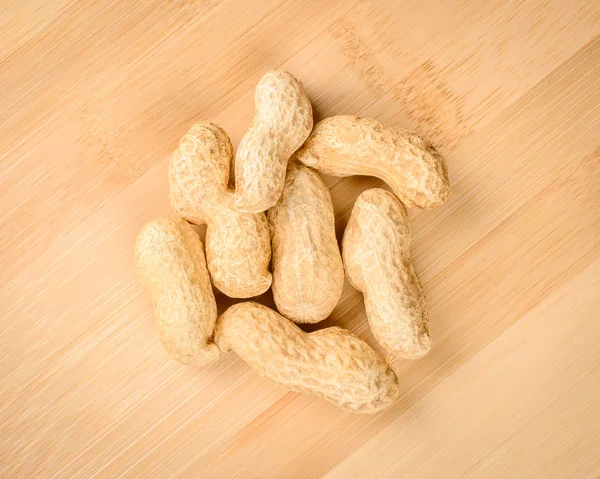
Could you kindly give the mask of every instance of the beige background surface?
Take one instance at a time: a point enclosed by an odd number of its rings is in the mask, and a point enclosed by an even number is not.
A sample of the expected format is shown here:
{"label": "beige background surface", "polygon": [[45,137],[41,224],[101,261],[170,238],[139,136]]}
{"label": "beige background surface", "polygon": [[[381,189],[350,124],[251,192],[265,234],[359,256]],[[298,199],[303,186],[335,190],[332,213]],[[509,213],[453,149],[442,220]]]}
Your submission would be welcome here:
{"label": "beige background surface", "polygon": [[[11,1],[0,5],[0,477],[478,477],[598,477],[600,470],[600,2],[587,0],[507,1],[262,1],[216,0],[130,1]],[[441,209],[411,212],[414,258],[428,298],[434,347],[424,360],[397,364],[403,395],[392,408],[376,416],[353,416],[315,398],[286,392],[257,377],[232,353],[207,370],[195,370],[170,361],[157,341],[149,297],[140,288],[133,269],[133,241],[144,221],[169,213],[166,169],[170,152],[195,119],[221,123],[236,145],[252,117],[254,85],[265,70],[289,69],[305,84],[318,118],[343,113],[364,115],[427,134],[446,156],[454,193]],[[373,344],[360,295],[346,284],[342,301],[326,324],[346,326]],[[368,178],[329,179],[340,238],[357,193],[381,182]]]}

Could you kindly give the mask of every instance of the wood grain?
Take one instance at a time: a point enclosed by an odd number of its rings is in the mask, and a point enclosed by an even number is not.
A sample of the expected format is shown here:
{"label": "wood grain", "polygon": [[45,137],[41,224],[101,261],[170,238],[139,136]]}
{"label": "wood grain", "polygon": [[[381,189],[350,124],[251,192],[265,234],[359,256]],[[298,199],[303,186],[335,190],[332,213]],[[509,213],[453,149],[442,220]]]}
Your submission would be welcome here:
{"label": "wood grain", "polygon": [[[202,0],[86,2],[40,0],[31,2],[0,2],[0,355],[0,477],[595,477],[600,475],[600,132],[600,3],[587,0],[387,1],[264,1]],[[203,371],[171,361],[158,343],[150,300],[140,287],[133,268],[133,241],[144,222],[168,213],[167,168],[169,154],[194,120],[213,120],[225,128],[236,146],[253,115],[253,87],[265,70],[288,69],[303,82],[313,102],[317,120],[333,114],[358,114],[427,134],[447,157],[453,191],[446,205],[433,211],[410,211],[415,266],[423,284],[431,311],[432,352],[420,361],[395,363],[403,392],[395,406],[376,416],[353,416],[315,398],[284,392],[254,375],[233,353]],[[382,182],[370,177],[326,178],[334,204],[339,240],[357,194]],[[346,283],[340,304],[323,324],[348,327],[376,347],[365,318],[362,297]],[[221,310],[232,301],[218,296]]]}

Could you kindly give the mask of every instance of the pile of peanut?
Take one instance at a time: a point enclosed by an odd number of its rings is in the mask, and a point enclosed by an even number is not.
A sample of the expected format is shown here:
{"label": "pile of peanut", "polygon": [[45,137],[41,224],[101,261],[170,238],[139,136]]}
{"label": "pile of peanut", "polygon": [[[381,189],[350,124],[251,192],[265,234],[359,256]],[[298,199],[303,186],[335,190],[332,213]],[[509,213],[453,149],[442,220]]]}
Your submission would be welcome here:
{"label": "pile of peanut", "polygon": [[[205,366],[217,360],[221,354],[232,349],[259,374],[293,391],[315,394],[348,411],[371,414],[390,406],[399,394],[398,380],[389,363],[364,341],[345,329],[334,327],[306,333],[293,323],[316,323],[328,317],[340,299],[345,273],[351,285],[363,293],[367,317],[374,335],[392,358],[420,359],[430,348],[424,292],[410,260],[410,235],[405,205],[428,209],[442,204],[450,193],[445,161],[428,140],[408,131],[383,125],[376,120],[351,116],[332,116],[313,125],[312,106],[300,82],[287,72],[272,71],[263,76],[256,89],[254,118],[235,154],[235,189],[228,185],[234,149],[225,131],[211,122],[196,123],[182,139],[169,165],[170,201],[178,217],[157,219],[145,225],[136,240],[135,257],[141,281],[152,296],[161,343],[173,358],[188,365]],[[333,207],[329,191],[318,172],[334,176],[371,175],[386,181],[393,193],[377,188],[364,191],[355,202],[342,242],[342,255],[336,239]],[[232,298],[252,298],[271,288],[278,312],[252,301],[235,304],[218,317],[213,287]],[[190,223],[207,225],[205,247]]]}

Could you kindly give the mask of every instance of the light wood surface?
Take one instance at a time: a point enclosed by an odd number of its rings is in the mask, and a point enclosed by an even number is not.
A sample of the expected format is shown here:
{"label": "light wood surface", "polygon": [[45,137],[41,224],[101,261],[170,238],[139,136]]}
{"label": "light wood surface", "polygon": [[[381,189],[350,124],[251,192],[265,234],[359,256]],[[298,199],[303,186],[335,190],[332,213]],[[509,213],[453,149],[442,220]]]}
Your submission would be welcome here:
{"label": "light wood surface", "polygon": [[[0,1],[0,477],[322,477],[336,478],[423,477],[599,477],[600,463],[600,2],[591,0],[503,1],[266,1],[212,0],[134,1]],[[429,301],[433,350],[421,361],[396,363],[403,394],[393,407],[375,416],[350,415],[319,399],[283,391],[256,376],[232,352],[204,371],[186,367],[169,359],[157,340],[150,301],[139,285],[133,267],[133,241],[143,223],[169,213],[166,169],[170,153],[194,120],[211,120],[223,125],[236,145],[253,115],[253,87],[264,72],[274,68],[292,71],[306,86],[318,118],[336,114],[357,114],[426,133],[446,156],[453,188],[449,201],[440,209],[410,212],[415,263]],[[360,294],[346,284],[340,305],[324,324],[346,326],[373,344]],[[377,179],[327,179],[334,201],[340,239],[354,199],[363,189],[381,185]]]}

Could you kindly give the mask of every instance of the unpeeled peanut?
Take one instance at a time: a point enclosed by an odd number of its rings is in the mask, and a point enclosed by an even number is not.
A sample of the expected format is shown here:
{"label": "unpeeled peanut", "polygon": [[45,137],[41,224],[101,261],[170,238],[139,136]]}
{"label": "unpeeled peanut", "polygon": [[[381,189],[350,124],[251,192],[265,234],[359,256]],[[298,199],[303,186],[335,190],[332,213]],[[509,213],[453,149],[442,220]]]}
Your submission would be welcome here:
{"label": "unpeeled peanut", "polygon": [[395,195],[407,205],[425,208],[430,208],[443,204],[449,193],[449,183],[445,161],[429,141],[416,134],[399,128],[386,126],[373,119],[342,115],[327,118],[317,123],[307,141],[296,154],[299,161],[324,173],[335,176],[363,175],[374,176],[383,180],[391,187]]}
{"label": "unpeeled peanut", "polygon": [[271,233],[273,256],[273,296],[278,309],[287,318],[300,323],[312,323],[320,321],[328,317],[338,302],[342,291],[344,280],[344,270],[335,233],[335,220],[332,202],[328,188],[318,174],[313,170],[295,162],[291,162],[288,167],[286,179],[282,194],[275,206],[267,211]]}
{"label": "unpeeled peanut", "polygon": [[285,179],[287,163],[290,157],[302,144],[310,133],[313,125],[312,108],[309,100],[300,82],[291,73],[280,71],[272,71],[265,74],[258,83],[255,93],[255,116],[248,130],[240,141],[235,160],[235,206],[241,211],[256,213],[264,211],[273,206],[281,194]]}
{"label": "unpeeled peanut", "polygon": [[427,326],[428,318],[423,290],[410,259],[410,238],[407,214],[405,208],[395,196],[383,189],[371,189],[362,193],[356,201],[343,237],[342,253],[347,276],[351,284],[364,294],[366,313],[371,329],[379,343],[395,356],[411,359],[419,358],[429,351],[431,344]]}
{"label": "unpeeled peanut", "polygon": [[328,328],[310,333],[305,333],[290,321],[269,308],[254,302],[244,302],[230,307],[219,317],[215,333],[215,340],[222,351],[233,350],[260,375],[292,391],[315,394],[348,411],[360,413],[374,413],[388,407],[400,393],[397,379],[391,368],[370,346],[347,330],[335,327]]}
{"label": "unpeeled peanut", "polygon": [[141,281],[152,297],[160,340],[170,356],[183,363],[196,366],[203,366],[219,358],[219,350],[212,340],[217,314],[217,310],[204,255],[204,249],[200,238],[188,223],[181,219],[169,218],[161,218],[150,222],[143,227],[137,238],[135,249],[136,264]]}
{"label": "unpeeled peanut", "polygon": [[171,205],[180,216],[195,224],[207,224],[206,243],[207,262],[215,287],[230,297],[246,298],[262,294],[271,286],[272,278],[268,269],[271,252],[268,223],[264,213],[255,214],[239,212],[233,205],[233,191],[228,188],[229,172],[233,151],[229,138],[223,129],[211,122],[201,122],[194,125],[182,139],[171,160],[169,171]]}

